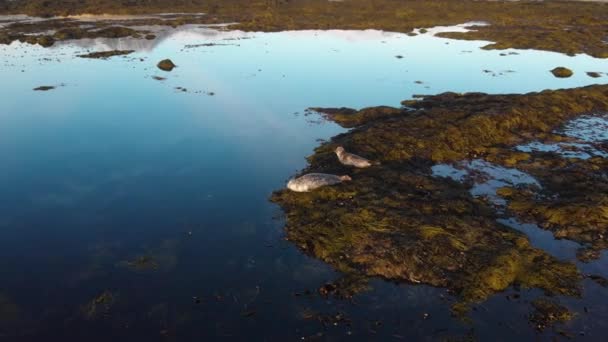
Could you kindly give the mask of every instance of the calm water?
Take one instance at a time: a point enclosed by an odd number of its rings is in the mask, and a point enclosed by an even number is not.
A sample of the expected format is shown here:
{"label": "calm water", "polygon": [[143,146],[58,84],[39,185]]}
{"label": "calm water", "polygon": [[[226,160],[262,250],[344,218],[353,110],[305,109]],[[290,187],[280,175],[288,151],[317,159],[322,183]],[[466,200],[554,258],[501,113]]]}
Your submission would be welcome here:
{"label": "calm water", "polygon": [[[444,289],[401,285],[375,280],[371,291],[357,297],[354,302],[327,300],[307,293],[338,277],[327,265],[303,255],[283,238],[280,208],[268,202],[269,195],[306,164],[305,158],[320,142],[344,131],[335,125],[304,114],[307,107],[395,105],[415,94],[432,94],[445,91],[524,92],[586,85],[606,81],[585,76],[586,71],[608,72],[608,61],[582,56],[570,57],[556,53],[506,50],[519,53],[501,57],[502,52],[478,50],[485,43],[448,40],[425,35],[413,37],[376,31],[311,31],[272,33],[243,33],[191,28],[161,32],[157,41],[115,40],[83,40],[46,49],[16,43],[0,47],[0,278],[0,340],[14,341],[67,340],[117,340],[176,341],[210,339],[272,341],[318,338],[325,340],[433,340],[453,336],[499,340],[548,338],[552,331],[539,334],[527,323],[528,297],[538,295],[538,290],[524,291],[520,301],[506,301],[513,289],[495,296],[472,312],[473,325],[450,317],[449,306],[454,300]],[[568,331],[584,332],[589,340],[597,340],[607,332],[608,291],[586,280],[584,300],[566,299],[562,301],[581,313],[585,305],[596,319],[584,314],[568,324]],[[75,57],[88,51],[117,48],[138,50],[132,55],[104,60],[91,60]],[[534,227],[527,227],[536,244],[550,251],[563,243]],[[87,316],[87,304],[108,290],[113,300],[99,305],[95,314]],[[576,71],[570,79],[555,79],[547,70],[563,65]],[[311,313],[334,316],[339,313],[351,320],[327,324],[310,318]],[[134,269],[128,263],[145,255],[155,260],[153,269]],[[170,57],[179,67],[169,74],[155,68],[157,61]],[[608,274],[605,258],[584,267],[595,273]],[[31,91],[41,85],[58,86],[49,92]]]}

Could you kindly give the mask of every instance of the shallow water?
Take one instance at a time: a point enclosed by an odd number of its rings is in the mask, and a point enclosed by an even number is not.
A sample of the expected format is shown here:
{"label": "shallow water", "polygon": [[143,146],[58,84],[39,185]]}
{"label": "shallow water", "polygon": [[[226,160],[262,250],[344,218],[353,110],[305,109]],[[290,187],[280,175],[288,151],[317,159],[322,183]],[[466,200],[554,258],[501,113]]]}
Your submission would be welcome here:
{"label": "shallow water", "polygon": [[[374,281],[372,290],[355,298],[355,302],[321,299],[315,292],[321,284],[339,277],[327,265],[305,256],[282,238],[282,214],[267,198],[307,162],[303,159],[319,144],[318,139],[328,139],[344,130],[305,113],[307,107],[396,105],[415,94],[432,94],[445,91],[524,92],[586,85],[607,80],[587,77],[585,71],[608,71],[607,60],[534,51],[487,51],[478,49],[487,43],[447,40],[425,34],[414,37],[377,31],[307,31],[272,33],[249,33],[192,27],[160,31],[155,41],[126,39],[73,41],[48,49],[16,43],[0,47],[0,68],[2,72],[0,111],[0,270],[3,281],[0,291],[0,339],[38,340],[42,337],[101,340],[117,335],[152,340],[207,338],[237,340],[293,340],[311,336],[331,340],[436,339],[470,334],[472,328],[479,339],[545,338],[527,324],[528,298],[538,292],[523,290],[521,299],[507,302],[500,293],[472,313],[472,326],[450,316],[449,305],[454,299],[443,289]],[[608,317],[601,303],[607,303],[608,291],[589,282],[595,303],[573,300],[571,307],[588,305],[597,317]],[[581,318],[569,323],[569,327],[595,338],[608,331],[606,324]],[[78,59],[78,54],[105,49],[136,49],[135,54],[103,60]],[[547,71],[563,65],[576,71],[571,79],[556,79]],[[115,298],[92,312],[87,304],[107,290]],[[155,68],[156,62],[169,57],[179,66],[169,74]],[[606,276],[606,257],[585,267]],[[134,268],[134,262],[144,256],[154,261]],[[44,93],[31,90],[42,85],[58,87]],[[534,237],[551,246],[551,235]],[[333,321],[340,311],[349,319]],[[320,320],[311,312],[334,317]]]}

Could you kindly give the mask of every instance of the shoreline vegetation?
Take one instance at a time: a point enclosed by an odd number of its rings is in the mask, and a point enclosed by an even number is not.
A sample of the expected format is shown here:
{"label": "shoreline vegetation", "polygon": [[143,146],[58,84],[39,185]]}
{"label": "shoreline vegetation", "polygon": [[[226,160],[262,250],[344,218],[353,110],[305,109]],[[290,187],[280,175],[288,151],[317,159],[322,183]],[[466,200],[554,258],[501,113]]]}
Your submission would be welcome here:
{"label": "shoreline vegetation", "polygon": [[[128,31],[124,26],[145,25],[166,25],[236,23],[229,28],[250,31],[274,31],[312,29],[375,29],[406,33],[411,33],[414,29],[453,25],[476,21],[488,22],[489,26],[477,27],[472,32],[441,32],[439,36],[458,39],[491,41],[485,49],[503,49],[512,48],[545,50],[565,53],[570,55],[582,53],[601,58],[608,58],[608,4],[603,2],[557,1],[522,1],[416,0],[405,1],[395,0],[352,0],[338,1],[316,0],[207,0],[149,0],[82,0],[46,1],[24,0],[0,0],[0,14],[24,14],[55,19],[30,23],[16,23],[0,29],[0,44],[20,40],[49,47],[57,40],[76,39],[86,37],[145,37],[147,32]],[[95,23],[93,28],[83,29],[77,20],[61,17],[82,14],[149,14],[154,13],[171,13],[162,18],[144,18],[117,22],[108,21]],[[56,30],[55,34],[47,34],[47,30]],[[97,33],[104,28],[111,31]]]}

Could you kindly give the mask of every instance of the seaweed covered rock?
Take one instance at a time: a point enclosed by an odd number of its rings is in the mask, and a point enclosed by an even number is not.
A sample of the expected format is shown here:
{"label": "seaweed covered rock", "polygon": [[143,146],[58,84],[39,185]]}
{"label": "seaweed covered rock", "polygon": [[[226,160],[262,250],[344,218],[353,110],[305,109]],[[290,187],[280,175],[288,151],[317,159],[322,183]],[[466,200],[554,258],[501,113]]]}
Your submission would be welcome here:
{"label": "seaweed covered rock", "polygon": [[[473,158],[479,158],[505,165],[521,167],[541,179],[550,193],[558,192],[566,204],[576,206],[576,201],[583,201],[579,207],[564,210],[564,215],[548,215],[556,225],[579,224],[567,229],[567,237],[579,241],[587,241],[608,228],[603,225],[603,183],[597,181],[605,162],[593,159],[572,169],[567,159],[562,165],[554,158],[542,162],[535,155],[516,151],[516,146],[541,137],[552,137],[556,128],[579,115],[608,109],[608,86],[592,86],[583,88],[516,95],[459,94],[447,93],[403,102],[403,108],[373,110],[321,109],[327,117],[354,129],[320,146],[309,159],[310,166],[302,172],[342,173],[349,170],[337,161],[333,150],[339,145],[382,163],[371,168],[351,170],[353,182],[302,194],[283,191],[276,192],[271,199],[285,210],[287,238],[311,255],[321,259],[348,275],[359,275],[445,287],[453,290],[461,299],[452,307],[455,313],[464,313],[472,303],[480,302],[513,284],[544,289],[546,293],[578,296],[581,276],[574,263],[560,261],[531,245],[526,236],[497,222],[498,215],[492,206],[470,194],[470,185],[432,176],[431,166],[439,162],[456,162]],[[583,214],[599,224],[591,229],[578,229],[591,221],[575,222]],[[522,196],[517,188],[499,193],[506,197]],[[560,184],[560,174],[552,172],[557,167],[570,170]],[[575,209],[595,202],[594,209],[579,212]],[[563,181],[577,178],[582,180],[570,188]],[[537,197],[531,197],[525,205],[542,204]],[[388,115],[367,115],[380,112]],[[551,229],[558,235],[561,230]]]}
{"label": "seaweed covered rock", "polygon": [[161,61],[157,64],[157,66],[158,68],[164,71],[171,72],[176,66],[170,59],[166,59]]}
{"label": "seaweed covered rock", "polygon": [[533,248],[522,234],[496,223],[491,209],[473,199],[461,185],[421,174],[410,165],[394,164],[375,171],[356,172],[356,182],[303,194],[284,191],[274,194],[273,200],[281,204],[287,214],[287,238],[308,253],[329,263],[346,274],[362,275],[446,287],[457,292],[462,300],[453,308],[456,313],[466,313],[469,304],[484,300],[492,294],[505,289],[515,282],[530,287],[539,287],[550,293],[572,295],[577,295],[580,276],[573,264],[560,262],[540,250]]}
{"label": "seaweed covered rock", "polygon": [[501,192],[502,196],[508,200],[508,210],[522,219],[536,223],[542,228],[552,231],[556,238],[563,238],[579,242],[589,247],[586,251],[578,253],[579,259],[585,261],[599,257],[599,250],[608,248],[608,180],[605,176],[605,171],[608,167],[608,160],[604,158],[576,159],[561,158],[549,153],[533,153],[531,159],[517,163],[516,167],[527,172],[540,181],[543,186],[540,192],[527,189],[512,189],[508,192]]}
{"label": "seaweed covered rock", "polygon": [[82,313],[85,319],[89,320],[93,320],[102,318],[107,315],[115,304],[117,299],[117,296],[109,290],[106,290],[94,298],[82,307]]}
{"label": "seaweed covered rock", "polygon": [[594,78],[598,78],[602,76],[602,74],[598,72],[587,72],[586,74],[590,77]]}
{"label": "seaweed covered rock", "polygon": [[350,128],[358,126],[377,119],[395,116],[401,114],[402,110],[397,108],[385,106],[378,107],[371,107],[359,110],[348,108],[310,108],[309,110],[319,113],[329,120],[337,123],[345,128]]}
{"label": "seaweed covered rock", "polygon": [[569,321],[573,318],[574,314],[570,312],[567,308],[553,301],[545,299],[538,299],[532,302],[535,311],[530,316],[530,322],[534,325],[537,330],[541,331],[551,326],[556,323]]}
{"label": "seaweed covered rock", "polygon": [[55,40],[52,36],[46,35],[41,35],[37,36],[33,35],[35,36],[25,36],[20,39],[23,42],[34,45],[39,45],[43,47],[49,47],[55,44]]}
{"label": "seaweed covered rock", "polygon": [[560,78],[568,78],[572,76],[573,75],[573,71],[567,68],[563,67],[557,67],[553,69],[552,68],[551,72],[555,77]]}
{"label": "seaweed covered rock", "polygon": [[33,89],[35,91],[47,91],[52,90],[56,88],[55,86],[40,86]]}
{"label": "seaweed covered rock", "polygon": [[112,50],[108,51],[104,51],[92,52],[87,54],[79,55],[78,57],[82,58],[97,59],[107,59],[114,56],[126,55],[130,54],[134,52],[134,50]]}

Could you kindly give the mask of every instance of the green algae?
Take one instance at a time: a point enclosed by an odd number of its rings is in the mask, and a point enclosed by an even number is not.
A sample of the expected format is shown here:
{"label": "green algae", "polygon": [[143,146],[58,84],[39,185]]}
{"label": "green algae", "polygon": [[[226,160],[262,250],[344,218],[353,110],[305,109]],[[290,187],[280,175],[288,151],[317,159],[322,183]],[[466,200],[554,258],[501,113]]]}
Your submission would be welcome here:
{"label": "green algae", "polygon": [[[516,95],[459,94],[447,93],[403,102],[404,108],[357,109],[314,109],[340,124],[353,129],[318,147],[308,159],[311,165],[302,172],[350,173],[354,181],[304,194],[282,190],[273,194],[272,200],[280,205],[286,213],[286,237],[307,253],[328,263],[348,276],[378,277],[396,281],[427,284],[451,289],[459,298],[452,308],[455,314],[464,315],[472,305],[515,284],[525,287],[543,289],[547,294],[579,296],[581,275],[573,263],[560,261],[541,250],[531,246],[526,236],[497,222],[498,214],[483,201],[473,198],[469,192],[470,185],[431,176],[430,167],[437,163],[479,158],[502,165],[515,166],[539,178],[548,193],[559,193],[561,200],[574,206],[558,215],[548,210],[550,221],[560,227],[569,224],[584,226],[603,217],[604,185],[593,176],[605,169],[605,160],[598,158],[582,161],[578,169],[572,167],[574,161],[552,156],[543,161],[535,154],[514,151],[515,146],[542,137],[555,137],[553,131],[569,120],[583,114],[608,109],[608,86],[593,86],[583,88]],[[338,145],[380,161],[380,165],[365,170],[352,170],[340,165],[332,151]],[[497,193],[510,200],[509,208],[526,189],[504,188]],[[568,228],[568,238],[591,242],[591,236],[579,229]],[[543,201],[532,195],[525,210],[537,208]],[[554,168],[572,171],[560,179]],[[603,232],[607,227],[598,224],[593,233]],[[596,248],[606,248],[601,244],[593,243]]]}

